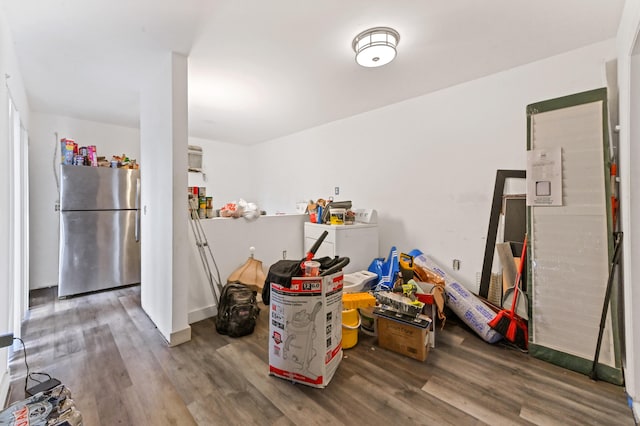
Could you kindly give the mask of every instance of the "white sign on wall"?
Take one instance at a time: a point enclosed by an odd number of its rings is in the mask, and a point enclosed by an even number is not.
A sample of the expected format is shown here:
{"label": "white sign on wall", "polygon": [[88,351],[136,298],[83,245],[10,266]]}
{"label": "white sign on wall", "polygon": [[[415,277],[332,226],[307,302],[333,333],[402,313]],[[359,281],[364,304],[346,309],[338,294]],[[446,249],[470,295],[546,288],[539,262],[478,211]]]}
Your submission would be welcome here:
{"label": "white sign on wall", "polygon": [[560,147],[555,148],[531,150],[527,152],[527,195],[526,199],[527,206],[562,206],[562,152]]}

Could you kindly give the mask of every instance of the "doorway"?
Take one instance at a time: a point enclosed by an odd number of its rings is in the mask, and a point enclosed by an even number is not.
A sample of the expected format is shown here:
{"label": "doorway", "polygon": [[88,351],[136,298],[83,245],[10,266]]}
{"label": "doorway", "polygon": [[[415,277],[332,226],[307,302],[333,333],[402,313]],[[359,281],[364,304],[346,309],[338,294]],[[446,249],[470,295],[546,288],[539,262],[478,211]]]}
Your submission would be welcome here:
{"label": "doorway", "polygon": [[19,112],[9,94],[8,99],[9,126],[10,172],[10,205],[9,218],[12,225],[10,231],[10,246],[12,250],[9,254],[10,276],[13,283],[13,327],[15,337],[21,337],[21,324],[26,314],[28,307],[29,275],[29,219],[28,162],[28,133],[21,120]]}

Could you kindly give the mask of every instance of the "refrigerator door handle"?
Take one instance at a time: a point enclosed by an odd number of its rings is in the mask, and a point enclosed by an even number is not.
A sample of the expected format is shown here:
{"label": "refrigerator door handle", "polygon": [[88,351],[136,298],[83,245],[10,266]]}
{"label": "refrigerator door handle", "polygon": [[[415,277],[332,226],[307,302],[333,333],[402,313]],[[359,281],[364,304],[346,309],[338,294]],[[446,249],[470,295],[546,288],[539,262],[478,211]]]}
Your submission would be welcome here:
{"label": "refrigerator door handle", "polygon": [[140,241],[140,219],[141,221],[140,212],[140,193],[141,183],[140,178],[136,178],[136,191],[135,206],[136,210],[135,225],[135,241],[138,242]]}

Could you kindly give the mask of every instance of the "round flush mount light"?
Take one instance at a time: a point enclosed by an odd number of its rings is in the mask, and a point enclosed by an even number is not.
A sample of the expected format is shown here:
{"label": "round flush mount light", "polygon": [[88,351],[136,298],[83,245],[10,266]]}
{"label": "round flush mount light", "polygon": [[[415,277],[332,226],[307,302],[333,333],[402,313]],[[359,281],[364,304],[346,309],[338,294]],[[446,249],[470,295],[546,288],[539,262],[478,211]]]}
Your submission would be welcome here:
{"label": "round flush mount light", "polygon": [[399,41],[400,37],[398,32],[391,28],[385,27],[376,27],[364,31],[357,35],[353,41],[352,46],[356,54],[356,62],[360,65],[366,67],[377,67],[382,66],[392,61],[396,55],[396,47]]}

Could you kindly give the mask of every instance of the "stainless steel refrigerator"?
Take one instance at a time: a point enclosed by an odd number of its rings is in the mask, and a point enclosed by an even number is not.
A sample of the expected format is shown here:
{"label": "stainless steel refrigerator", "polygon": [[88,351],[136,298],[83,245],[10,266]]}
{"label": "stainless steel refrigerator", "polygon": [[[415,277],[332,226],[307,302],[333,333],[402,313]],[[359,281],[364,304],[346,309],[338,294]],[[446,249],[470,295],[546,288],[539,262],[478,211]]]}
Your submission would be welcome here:
{"label": "stainless steel refrigerator", "polygon": [[60,235],[58,296],[62,297],[138,283],[140,282],[140,216],[139,207],[140,187],[139,170],[135,170],[81,166],[61,165],[60,182]]}

